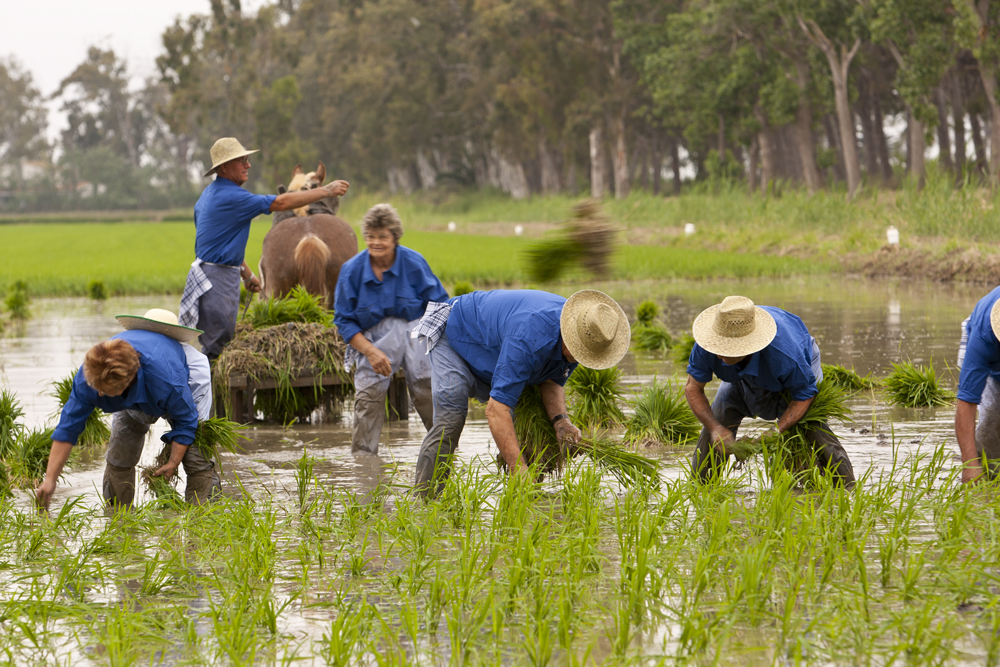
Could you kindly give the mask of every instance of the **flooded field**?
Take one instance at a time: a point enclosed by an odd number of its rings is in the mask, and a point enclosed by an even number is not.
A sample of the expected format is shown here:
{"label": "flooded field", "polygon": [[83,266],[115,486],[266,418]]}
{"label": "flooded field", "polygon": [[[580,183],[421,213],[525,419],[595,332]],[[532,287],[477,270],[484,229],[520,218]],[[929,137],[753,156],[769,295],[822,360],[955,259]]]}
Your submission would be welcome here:
{"label": "flooded field", "polygon": [[[664,463],[660,486],[621,489],[583,462],[544,484],[506,483],[491,463],[496,454],[482,411],[473,409],[462,440],[456,474],[441,500],[425,504],[406,495],[424,430],[416,418],[386,426],[378,457],[354,457],[350,451],[350,417],[325,425],[253,426],[244,455],[224,457],[226,500],[206,509],[162,509],[146,495],[137,511],[108,518],[99,503],[103,458],[79,461],[58,486],[51,520],[34,516],[26,493],[0,506],[0,654],[12,663],[315,664],[575,664],[994,663],[1000,654],[996,498],[989,489],[970,493],[954,484],[953,409],[892,409],[876,395],[852,399],[854,423],[835,425],[862,481],[852,494],[825,487],[803,495],[788,478],[768,478],[756,464],[731,475],[726,485],[705,489],[689,483],[685,469],[691,448],[644,451]],[[672,332],[686,331],[699,311],[735,292],[800,315],[820,343],[824,361],[884,377],[897,361],[933,362],[945,384],[954,387],[959,326],[986,287],[869,282],[835,278],[773,282],[681,282],[603,285],[630,310],[646,297],[660,302]],[[81,300],[38,300],[32,319],[0,340],[0,378],[21,397],[30,427],[47,423],[57,408],[49,384],[77,367],[90,345],[120,331],[113,315],[156,307],[176,308],[177,296],[92,302]],[[622,365],[629,386],[682,375],[685,369],[661,355],[631,352]],[[141,465],[152,461],[163,426],[155,426]]]}

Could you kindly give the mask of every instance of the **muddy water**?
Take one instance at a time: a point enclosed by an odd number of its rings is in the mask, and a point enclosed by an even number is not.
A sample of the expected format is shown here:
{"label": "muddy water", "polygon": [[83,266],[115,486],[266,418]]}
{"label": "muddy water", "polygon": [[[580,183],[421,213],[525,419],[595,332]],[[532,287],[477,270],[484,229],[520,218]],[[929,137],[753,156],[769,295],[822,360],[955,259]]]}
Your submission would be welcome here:
{"label": "muddy water", "polygon": [[[957,351],[959,324],[987,289],[981,286],[865,281],[833,277],[808,280],[618,283],[597,286],[619,299],[631,315],[637,302],[650,297],[664,307],[663,319],[675,334],[687,330],[697,312],[731,294],[748,295],[759,304],[779,306],[801,316],[821,345],[824,362],[854,367],[858,372],[885,375],[895,361],[933,362],[944,382],[953,386],[958,377],[952,368]],[[5,388],[13,389],[23,402],[30,426],[50,424],[57,406],[48,384],[77,368],[89,346],[121,330],[112,316],[122,313],[140,313],[151,307],[176,308],[177,296],[113,299],[99,305],[83,299],[40,300],[34,304],[34,318],[9,330],[0,341],[0,378]],[[298,425],[288,429],[260,424],[251,430],[246,456],[226,458],[227,471],[279,491],[292,488],[293,463],[305,449],[323,461],[315,472],[350,489],[370,488],[396,467],[409,478],[425,430],[416,418],[390,425],[384,430],[380,456],[357,458],[350,453],[350,415],[343,415],[338,424]],[[855,423],[838,427],[859,476],[891,462],[894,441],[905,455],[927,450],[943,441],[952,441],[952,409],[894,410],[871,397],[854,400]],[[628,384],[644,384],[655,376],[683,378],[684,368],[657,354],[629,353],[622,365]],[[75,467],[57,493],[57,502],[81,493],[96,502],[103,461],[97,459]],[[472,410],[459,454],[464,457],[496,455],[482,410]],[[687,451],[649,452],[666,460],[668,476],[681,474]],[[142,463],[152,460],[165,425],[154,426]],[[558,291],[568,294],[575,290],[566,286]]]}

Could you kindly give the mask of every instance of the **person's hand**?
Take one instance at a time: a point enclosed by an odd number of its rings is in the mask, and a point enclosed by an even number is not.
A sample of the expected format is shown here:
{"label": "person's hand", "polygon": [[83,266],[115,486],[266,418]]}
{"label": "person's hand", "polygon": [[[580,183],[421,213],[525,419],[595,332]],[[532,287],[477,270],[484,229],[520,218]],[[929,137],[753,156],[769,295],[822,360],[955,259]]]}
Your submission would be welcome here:
{"label": "person's hand", "polygon": [[177,470],[179,464],[169,461],[167,463],[152,473],[152,476],[163,476],[168,482],[173,476]]}
{"label": "person's hand", "polygon": [[327,184],[324,188],[329,193],[325,196],[334,197],[339,197],[345,195],[349,187],[348,181],[338,180]]}
{"label": "person's hand", "polygon": [[722,456],[727,456],[726,448],[734,444],[735,442],[732,432],[727,428],[720,424],[712,428],[711,434],[716,451]]}
{"label": "person's hand", "polygon": [[977,484],[983,481],[984,473],[979,458],[965,463],[964,462],[962,473],[962,484]]}
{"label": "person's hand", "polygon": [[262,289],[262,285],[259,278],[255,275],[251,274],[245,281],[244,279],[244,285],[248,292],[255,293],[259,293]]}
{"label": "person's hand", "polygon": [[557,420],[554,426],[558,441],[563,451],[571,455],[575,446],[579,444],[582,435],[581,431],[566,418]]}
{"label": "person's hand", "polygon": [[366,357],[375,372],[383,376],[387,377],[391,376],[392,372],[391,363],[386,355],[376,347],[373,346],[370,351],[366,353]]}
{"label": "person's hand", "polygon": [[38,509],[44,511],[48,511],[50,502],[56,486],[55,480],[51,480],[47,478],[35,489],[35,499]]}

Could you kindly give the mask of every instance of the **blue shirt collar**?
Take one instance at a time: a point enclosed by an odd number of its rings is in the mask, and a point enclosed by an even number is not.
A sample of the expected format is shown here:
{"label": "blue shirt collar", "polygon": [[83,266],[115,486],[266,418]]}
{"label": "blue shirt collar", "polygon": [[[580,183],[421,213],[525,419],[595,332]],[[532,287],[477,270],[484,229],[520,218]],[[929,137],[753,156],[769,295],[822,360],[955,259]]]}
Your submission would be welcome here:
{"label": "blue shirt collar", "polygon": [[369,282],[380,283],[384,281],[384,276],[387,274],[397,275],[399,266],[401,262],[400,244],[396,244],[394,262],[390,268],[383,272],[383,281],[378,280],[375,276],[372,268],[370,254],[367,248],[364,252],[365,256],[363,275],[364,282]]}
{"label": "blue shirt collar", "polygon": [[756,377],[759,375],[759,367],[760,351],[751,354],[745,368],[739,371],[740,376],[748,375]]}

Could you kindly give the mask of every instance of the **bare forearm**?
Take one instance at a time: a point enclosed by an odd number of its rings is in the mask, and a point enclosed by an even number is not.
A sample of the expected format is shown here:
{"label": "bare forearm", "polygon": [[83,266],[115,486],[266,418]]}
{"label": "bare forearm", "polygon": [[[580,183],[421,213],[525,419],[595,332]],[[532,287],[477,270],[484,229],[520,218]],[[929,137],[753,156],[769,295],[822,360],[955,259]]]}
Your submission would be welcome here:
{"label": "bare forearm", "polygon": [[785,411],[777,421],[776,427],[779,432],[784,432],[799,422],[805,415],[815,398],[811,398],[803,401],[791,401]]}
{"label": "bare forearm", "polygon": [[352,337],[349,342],[351,346],[363,355],[367,355],[375,346],[360,332]]}
{"label": "bare forearm", "polygon": [[180,465],[189,447],[188,445],[183,445],[175,441],[171,442],[171,452],[169,460],[170,463],[176,465]]}
{"label": "bare forearm", "polygon": [[53,485],[59,478],[72,451],[73,444],[63,441],[53,441],[50,451],[46,472],[46,480],[50,480]]}
{"label": "bare forearm", "polygon": [[540,387],[540,391],[543,404],[550,420],[557,415],[567,413],[564,388],[558,384],[551,380],[546,380]]}
{"label": "bare forearm", "polygon": [[329,196],[329,192],[323,188],[315,188],[315,189],[290,192],[278,195],[269,208],[270,212],[285,211],[308,205]]}
{"label": "bare forearm", "polygon": [[689,376],[685,389],[685,396],[693,412],[703,426],[711,431],[721,426],[720,422],[715,418],[704,390],[704,385],[699,383]]}
{"label": "bare forearm", "polygon": [[958,399],[956,408],[955,431],[963,462],[967,463],[978,460],[975,441],[976,417],[977,405]]}
{"label": "bare forearm", "polygon": [[501,454],[504,458],[509,470],[513,471],[525,467],[515,433],[510,407],[490,398],[486,410],[486,414],[491,433]]}

